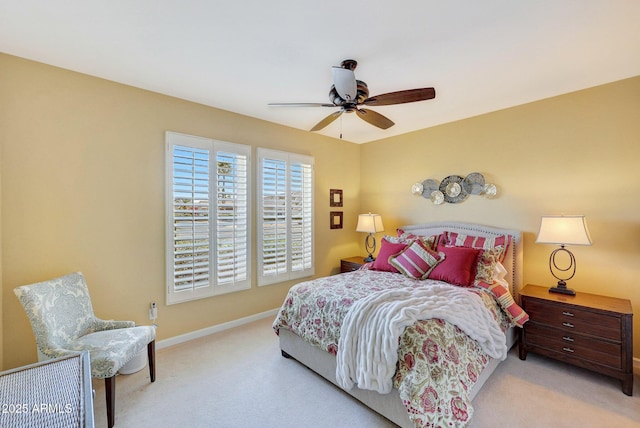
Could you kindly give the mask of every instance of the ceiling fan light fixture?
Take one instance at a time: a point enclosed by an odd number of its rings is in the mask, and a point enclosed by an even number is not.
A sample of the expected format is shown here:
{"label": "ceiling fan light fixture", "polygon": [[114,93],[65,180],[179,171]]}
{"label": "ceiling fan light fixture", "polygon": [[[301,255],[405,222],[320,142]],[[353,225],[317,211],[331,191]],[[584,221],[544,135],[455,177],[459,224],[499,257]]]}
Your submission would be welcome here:
{"label": "ceiling fan light fixture", "polygon": [[342,98],[346,100],[355,100],[357,95],[357,85],[356,81],[355,76],[352,70],[347,69],[340,67],[333,67],[332,71],[335,89]]}
{"label": "ceiling fan light fixture", "polygon": [[318,131],[330,124],[344,113],[356,112],[360,118],[368,123],[381,129],[387,129],[394,125],[393,121],[377,112],[357,107],[362,106],[380,106],[409,103],[427,100],[435,98],[435,88],[421,88],[391,92],[370,97],[367,83],[356,79],[353,71],[357,65],[357,61],[350,59],[342,61],[340,67],[332,67],[334,84],[330,87],[329,98],[331,104],[313,103],[274,103],[269,105],[276,106],[321,107],[337,107],[341,109],[329,115],[316,124],[310,131]]}

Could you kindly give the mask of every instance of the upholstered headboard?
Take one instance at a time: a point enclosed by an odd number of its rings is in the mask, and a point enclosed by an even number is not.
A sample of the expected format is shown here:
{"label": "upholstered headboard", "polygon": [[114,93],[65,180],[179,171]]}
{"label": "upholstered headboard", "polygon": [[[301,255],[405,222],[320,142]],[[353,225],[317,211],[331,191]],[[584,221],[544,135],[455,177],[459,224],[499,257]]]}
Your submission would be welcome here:
{"label": "upholstered headboard", "polygon": [[400,227],[403,231],[418,235],[430,236],[439,234],[445,231],[456,232],[471,235],[486,237],[496,237],[504,235],[511,236],[513,243],[507,252],[503,264],[507,271],[506,279],[509,283],[511,293],[516,300],[519,301],[519,292],[522,287],[522,280],[523,246],[521,236],[521,232],[516,230],[494,227],[471,223],[453,222],[435,222],[404,226]]}

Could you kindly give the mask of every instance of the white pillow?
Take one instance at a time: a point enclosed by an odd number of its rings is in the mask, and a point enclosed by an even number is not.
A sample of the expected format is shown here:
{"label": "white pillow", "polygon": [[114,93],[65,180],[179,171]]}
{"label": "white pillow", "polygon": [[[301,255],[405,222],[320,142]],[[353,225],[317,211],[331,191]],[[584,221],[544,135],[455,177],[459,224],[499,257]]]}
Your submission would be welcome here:
{"label": "white pillow", "polygon": [[509,290],[509,285],[505,278],[507,273],[507,271],[505,267],[499,262],[497,262],[495,266],[494,273],[492,279],[494,283],[497,283]]}

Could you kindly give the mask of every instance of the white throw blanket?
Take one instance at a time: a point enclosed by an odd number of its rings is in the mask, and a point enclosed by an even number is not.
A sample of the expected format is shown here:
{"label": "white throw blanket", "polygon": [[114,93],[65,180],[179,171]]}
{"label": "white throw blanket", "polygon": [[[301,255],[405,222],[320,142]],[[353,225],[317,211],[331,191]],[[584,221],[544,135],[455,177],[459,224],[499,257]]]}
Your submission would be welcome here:
{"label": "white throw blanket", "polygon": [[506,337],[488,309],[484,305],[480,296],[466,289],[441,283],[427,284],[423,286],[384,290],[359,300],[350,308],[342,324],[337,355],[336,379],[339,385],[348,391],[356,384],[359,388],[374,390],[380,393],[391,393],[398,357],[398,340],[404,329],[419,320],[437,318],[450,322],[458,327],[474,340],[478,341],[483,350],[492,357],[504,360],[507,354]]}

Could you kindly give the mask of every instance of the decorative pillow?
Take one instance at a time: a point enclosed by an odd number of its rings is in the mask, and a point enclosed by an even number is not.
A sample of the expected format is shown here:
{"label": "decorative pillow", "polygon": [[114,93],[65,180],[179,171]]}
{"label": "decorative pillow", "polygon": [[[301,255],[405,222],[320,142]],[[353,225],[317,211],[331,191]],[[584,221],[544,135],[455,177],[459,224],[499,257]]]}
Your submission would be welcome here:
{"label": "decorative pillow", "polygon": [[397,269],[389,264],[389,258],[403,251],[407,247],[407,243],[395,243],[388,241],[386,236],[381,241],[381,247],[377,257],[370,267],[370,270],[385,271],[396,273],[398,273]]}
{"label": "decorative pillow", "polygon": [[502,253],[502,249],[494,248],[493,249],[487,250],[482,251],[477,266],[477,270],[475,278],[475,281],[483,281],[490,284],[490,283],[494,282],[493,278],[496,270],[496,265],[501,262],[498,261]]}
{"label": "decorative pillow", "polygon": [[503,310],[514,324],[521,327],[529,320],[528,314],[516,303],[508,289],[497,283],[489,284],[479,280],[476,285],[477,287],[487,289],[494,297]]}
{"label": "decorative pillow", "polygon": [[418,279],[423,279],[427,278],[432,269],[440,263],[445,257],[443,253],[436,253],[432,251],[420,240],[416,240],[398,255],[390,257],[389,263],[393,266],[401,273],[408,277]]}
{"label": "decorative pillow", "polygon": [[393,236],[385,235],[383,239],[387,240],[388,242],[395,243],[400,243],[411,244],[414,240],[418,238],[417,236],[413,235],[402,235],[397,237]]}
{"label": "decorative pillow", "polygon": [[502,235],[490,238],[463,234],[455,232],[445,231],[442,236],[441,241],[444,245],[449,246],[464,247],[488,250],[495,249],[500,250],[499,261],[503,262],[506,256],[506,252],[512,241],[512,235]]}
{"label": "decorative pillow", "polygon": [[451,284],[463,286],[472,286],[474,282],[476,274],[476,268],[481,250],[472,248],[460,247],[447,247],[439,244],[438,251],[444,253],[444,258],[443,262],[438,264],[429,274],[428,278],[447,282]]}
{"label": "decorative pillow", "polygon": [[429,236],[417,235],[405,231],[401,229],[397,229],[397,233],[398,237],[396,238],[397,242],[411,242],[417,239],[419,239],[426,244],[429,249],[435,251],[437,247],[439,235],[433,235]]}

